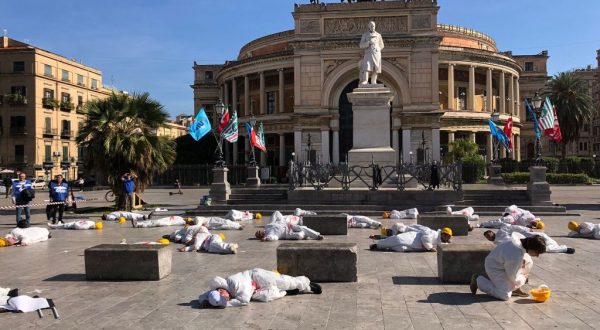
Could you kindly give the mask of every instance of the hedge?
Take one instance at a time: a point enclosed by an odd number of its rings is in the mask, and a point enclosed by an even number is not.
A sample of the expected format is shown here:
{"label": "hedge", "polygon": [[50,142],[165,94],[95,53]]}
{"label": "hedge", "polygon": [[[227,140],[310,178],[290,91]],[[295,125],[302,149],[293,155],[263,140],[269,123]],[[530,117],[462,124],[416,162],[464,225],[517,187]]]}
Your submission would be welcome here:
{"label": "hedge", "polygon": [[462,159],[462,178],[464,183],[477,183],[478,180],[483,179],[485,172],[485,160],[479,155],[474,155],[472,156],[467,156]]}
{"label": "hedge", "polygon": [[[547,182],[551,184],[587,184],[592,183],[592,179],[586,174],[580,174],[558,173],[547,173]],[[502,177],[503,177],[506,184],[525,184],[529,182],[529,172],[516,172],[512,173],[502,173]]]}

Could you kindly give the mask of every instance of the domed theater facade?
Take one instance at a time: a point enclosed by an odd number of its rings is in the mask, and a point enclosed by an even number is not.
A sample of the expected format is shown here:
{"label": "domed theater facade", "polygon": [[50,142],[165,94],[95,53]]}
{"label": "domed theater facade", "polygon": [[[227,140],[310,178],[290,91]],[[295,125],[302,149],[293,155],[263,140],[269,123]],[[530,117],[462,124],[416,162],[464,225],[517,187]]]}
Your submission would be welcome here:
{"label": "domed theater facade", "polygon": [[[526,119],[519,93],[519,79],[522,69],[510,52],[500,52],[494,40],[488,35],[471,29],[438,23],[437,15],[440,8],[435,0],[402,0],[394,1],[295,5],[293,14],[294,30],[279,32],[252,41],[241,48],[237,59],[217,65],[195,65],[194,99],[196,112],[203,106],[214,117],[214,106],[220,98],[239,114],[240,123],[253,119],[263,123],[268,152],[260,156],[261,166],[271,166],[274,171],[286,164],[295,152],[296,159],[337,163],[344,162],[353,144],[352,106],[346,95],[358,86],[359,64],[364,52],[358,45],[362,34],[368,30],[368,23],[373,20],[386,45],[382,52],[382,71],[378,80],[396,94],[390,108],[390,144],[396,152],[398,161],[418,163],[442,159],[452,141],[460,138],[469,139],[477,143],[481,154],[489,161],[492,156],[492,142],[489,132],[488,120],[494,110],[500,113],[500,126],[513,117],[514,150],[510,157],[520,160],[522,122]],[[226,155],[229,163],[245,163],[249,154],[249,147],[242,135],[237,144],[227,145]]]}

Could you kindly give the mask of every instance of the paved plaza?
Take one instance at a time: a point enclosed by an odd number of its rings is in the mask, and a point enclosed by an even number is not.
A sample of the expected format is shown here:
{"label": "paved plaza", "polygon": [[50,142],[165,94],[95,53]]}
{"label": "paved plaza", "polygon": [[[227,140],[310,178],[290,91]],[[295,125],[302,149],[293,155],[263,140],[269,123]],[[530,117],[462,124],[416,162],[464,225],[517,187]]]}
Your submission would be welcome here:
{"label": "paved plaza", "polygon": [[[248,223],[243,231],[224,231],[227,241],[240,243],[240,252],[236,255],[215,255],[203,253],[174,253],[172,274],[159,282],[89,282],[85,281],[83,252],[85,248],[104,243],[119,243],[123,238],[130,242],[155,240],[175,228],[132,229],[130,224],[105,223],[103,230],[74,231],[54,230],[50,241],[26,247],[0,248],[1,287],[19,287],[22,293],[53,298],[62,318],[55,321],[50,314],[39,320],[37,313],[19,314],[0,314],[1,323],[9,329],[93,329],[100,328],[123,329],[366,329],[453,329],[476,328],[497,329],[600,328],[600,241],[567,238],[566,223],[574,217],[547,217],[547,232],[559,242],[576,248],[576,255],[546,254],[534,259],[535,264],[527,289],[546,283],[553,291],[551,299],[544,304],[532,303],[529,299],[513,298],[509,302],[496,301],[482,294],[472,296],[467,285],[446,285],[437,281],[436,253],[398,253],[369,251],[368,246],[373,242],[367,237],[377,231],[365,229],[351,229],[347,237],[327,236],[324,242],[357,242],[359,249],[359,281],[355,283],[324,283],[322,295],[303,295],[288,297],[268,303],[253,302],[244,307],[221,310],[195,308],[194,300],[207,289],[207,281],[215,275],[225,276],[258,266],[269,270],[276,268],[276,248],[281,242],[259,242],[253,238],[254,231],[269,221],[266,217]],[[597,186],[562,187],[553,187],[553,201],[569,206],[569,211],[581,213],[580,221],[600,222],[600,195]],[[143,196],[150,203],[184,207],[194,205],[207,190],[184,190],[184,196],[168,196],[168,190],[150,189]],[[0,219],[0,229],[3,235],[14,226],[14,215],[2,215]],[[467,238],[457,238],[453,240],[483,240],[483,229],[477,229]],[[45,215],[37,214],[33,217],[35,224],[45,226]],[[102,197],[102,192],[83,193],[89,197]],[[98,200],[89,205],[96,206],[108,204]],[[7,205],[9,200],[0,200],[0,205]],[[383,220],[389,226],[391,221]]]}

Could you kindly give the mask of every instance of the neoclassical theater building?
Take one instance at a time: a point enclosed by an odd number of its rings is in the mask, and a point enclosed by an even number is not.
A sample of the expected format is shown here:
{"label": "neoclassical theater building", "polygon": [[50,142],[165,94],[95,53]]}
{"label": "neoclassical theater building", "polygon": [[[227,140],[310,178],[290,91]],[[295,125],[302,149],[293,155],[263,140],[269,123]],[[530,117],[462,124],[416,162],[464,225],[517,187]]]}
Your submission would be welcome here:
{"label": "neoclassical theater building", "polygon": [[[488,120],[494,110],[500,112],[500,126],[512,116],[515,152],[509,156],[519,161],[521,157],[521,135],[526,116],[521,100],[519,78],[525,68],[510,52],[500,52],[493,38],[485,34],[468,28],[438,23],[437,15],[440,8],[436,0],[400,0],[390,1],[345,3],[297,4],[293,10],[294,29],[265,36],[250,42],[240,49],[238,58],[218,65],[194,65],[195,77],[193,87],[196,112],[201,106],[214,116],[214,105],[220,99],[238,113],[241,123],[253,119],[264,124],[268,154],[261,153],[260,164],[274,168],[285,165],[294,152],[296,159],[335,163],[344,162],[353,144],[353,123],[352,106],[346,95],[358,86],[359,63],[364,53],[358,46],[362,34],[368,30],[368,23],[373,20],[386,43],[382,53],[383,71],[378,80],[397,94],[390,108],[391,124],[389,128],[390,144],[396,152],[398,161],[418,163],[442,159],[452,141],[459,139],[470,139],[478,144],[480,152],[489,161],[492,156],[492,142],[489,132]],[[238,164],[246,162],[250,148],[242,135],[237,144],[227,145],[227,162]]]}

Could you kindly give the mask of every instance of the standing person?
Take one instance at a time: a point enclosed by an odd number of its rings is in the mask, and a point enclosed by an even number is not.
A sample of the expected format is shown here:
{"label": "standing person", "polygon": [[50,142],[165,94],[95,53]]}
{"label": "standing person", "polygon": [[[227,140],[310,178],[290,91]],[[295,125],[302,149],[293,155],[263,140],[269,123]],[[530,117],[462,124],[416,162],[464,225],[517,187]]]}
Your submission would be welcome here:
{"label": "standing person", "polygon": [[177,194],[183,195],[183,192],[182,192],[180,183],[178,179],[176,179],[175,182],[175,188],[179,189],[178,190]]}
{"label": "standing person", "polygon": [[78,181],[78,184],[81,192],[82,190],[83,192],[84,188],[85,180],[81,177],[80,177]]}
{"label": "standing person", "polygon": [[5,198],[7,198],[9,197],[10,189],[12,185],[12,180],[10,178],[6,177],[3,180],[3,185],[5,186],[6,190]]}
{"label": "standing person", "polygon": [[126,201],[126,207],[125,209],[130,212],[132,212],[131,211],[133,207],[133,202],[135,187],[135,182],[134,180],[138,177],[130,173],[125,173],[122,177],[123,185]]}
{"label": "standing person", "polygon": [[[59,174],[55,176],[55,180],[50,182],[49,188],[50,202],[60,202],[60,204],[53,205],[53,211],[51,212],[52,218],[52,224],[63,223],[63,215],[65,207],[65,203],[67,199],[69,192],[69,187],[67,182],[63,180],[63,175]],[[57,219],[57,212],[58,214],[58,222]]]}
{"label": "standing person", "polygon": [[[17,206],[16,211],[16,216],[17,226],[25,228],[30,226],[30,207],[26,205],[28,205],[35,195],[33,190],[31,181],[26,179],[26,175],[24,172],[20,172],[18,178],[20,179],[12,183],[12,187],[13,193],[12,202]],[[21,216],[23,212],[25,212],[26,218],[25,223],[21,223]]]}
{"label": "standing person", "polygon": [[536,257],[546,252],[546,244],[544,240],[541,236],[536,236],[520,239],[514,237],[510,240],[500,244],[486,257],[484,265],[486,273],[489,277],[473,275],[471,279],[470,288],[472,293],[476,295],[477,289],[506,302],[514,293],[521,295],[522,291],[519,289],[527,282],[533,263],[530,257]]}

